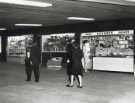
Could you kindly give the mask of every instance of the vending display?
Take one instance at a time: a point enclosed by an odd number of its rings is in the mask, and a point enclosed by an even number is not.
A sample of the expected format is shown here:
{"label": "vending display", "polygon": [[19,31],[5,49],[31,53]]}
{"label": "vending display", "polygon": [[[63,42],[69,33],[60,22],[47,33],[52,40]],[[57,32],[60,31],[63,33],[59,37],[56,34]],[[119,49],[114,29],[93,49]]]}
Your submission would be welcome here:
{"label": "vending display", "polygon": [[24,56],[25,55],[26,47],[30,46],[32,42],[33,37],[34,36],[30,34],[30,35],[16,36],[12,36],[8,37],[7,53],[8,56]]}
{"label": "vending display", "polygon": [[67,40],[72,39],[73,39],[75,34],[73,33],[62,33],[60,34],[54,34],[46,35],[42,35],[42,52],[65,52],[66,50],[66,44]]}
{"label": "vending display", "polygon": [[92,44],[95,48],[95,54],[93,55],[98,56],[112,56],[110,57],[117,56],[133,56],[133,46],[134,48],[133,43],[134,45],[133,40],[133,30],[122,30],[118,31],[111,31],[99,32],[83,33],[82,33],[80,41],[81,46],[83,45],[83,41],[86,40],[88,40],[91,46]]}

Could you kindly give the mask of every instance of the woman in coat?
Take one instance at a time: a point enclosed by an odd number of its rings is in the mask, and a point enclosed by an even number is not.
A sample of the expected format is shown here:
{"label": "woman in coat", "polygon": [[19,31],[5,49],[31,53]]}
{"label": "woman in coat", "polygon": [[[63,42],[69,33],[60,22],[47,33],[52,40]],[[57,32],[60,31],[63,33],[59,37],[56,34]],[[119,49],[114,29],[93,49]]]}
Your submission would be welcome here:
{"label": "woman in coat", "polygon": [[82,88],[82,75],[83,75],[82,71],[83,69],[81,60],[83,56],[83,54],[78,44],[76,42],[72,44],[74,45],[73,46],[72,51],[73,49],[72,54],[72,61],[71,59],[72,63],[71,74],[70,78],[71,80],[69,85],[66,86],[69,87],[73,87],[74,77],[77,77],[78,81],[78,84],[80,84],[76,87],[81,88]]}
{"label": "woman in coat", "polygon": [[71,76],[72,64],[72,45],[71,40],[68,40],[67,43],[66,49],[67,53],[66,58],[67,66],[66,70],[67,68],[68,81],[70,82],[71,81],[70,76]]}

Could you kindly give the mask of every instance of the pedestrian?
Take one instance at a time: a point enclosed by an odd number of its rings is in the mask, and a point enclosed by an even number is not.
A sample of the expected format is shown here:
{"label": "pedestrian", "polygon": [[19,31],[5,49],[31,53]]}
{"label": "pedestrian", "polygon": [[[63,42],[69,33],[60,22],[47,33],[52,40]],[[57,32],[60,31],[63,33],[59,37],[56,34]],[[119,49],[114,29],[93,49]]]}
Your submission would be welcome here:
{"label": "pedestrian", "polygon": [[35,80],[35,82],[39,82],[40,73],[39,68],[41,61],[41,52],[39,46],[38,47],[37,42],[34,42],[32,45],[30,53],[30,56],[32,68],[34,72]]}
{"label": "pedestrian", "polygon": [[82,84],[82,78],[83,74],[82,70],[83,68],[81,60],[83,56],[82,50],[81,50],[79,46],[75,41],[73,44],[72,58],[71,62],[72,60],[72,65],[70,78],[71,78],[70,84],[67,85],[67,87],[73,87],[74,83],[74,77],[76,77],[78,81],[78,85],[77,86],[78,88],[82,88],[83,87]]}
{"label": "pedestrian", "polygon": [[69,84],[71,80],[70,79],[72,66],[72,44],[70,38],[67,42],[66,49],[67,52],[66,57],[67,66],[66,67],[68,78],[68,80]]}
{"label": "pedestrian", "polygon": [[87,71],[92,69],[92,63],[90,51],[90,44],[88,40],[84,40],[83,42],[82,49],[84,56],[82,59],[82,61],[83,67],[85,72],[89,72]]}

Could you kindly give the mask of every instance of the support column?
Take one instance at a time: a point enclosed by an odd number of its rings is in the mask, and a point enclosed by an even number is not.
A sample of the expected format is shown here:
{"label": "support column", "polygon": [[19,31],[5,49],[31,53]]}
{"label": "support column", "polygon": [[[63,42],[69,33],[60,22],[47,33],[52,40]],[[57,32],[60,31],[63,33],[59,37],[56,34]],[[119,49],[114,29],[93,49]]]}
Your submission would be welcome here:
{"label": "support column", "polygon": [[41,44],[41,37],[40,33],[36,33],[35,35],[34,33],[33,41],[38,43],[36,44],[39,46],[41,55],[41,58],[40,61],[41,59],[40,63],[42,63],[42,54],[41,47],[42,49]]}
{"label": "support column", "polygon": [[134,30],[134,34],[133,38],[134,42],[133,40],[134,44],[134,54],[133,52],[134,58],[134,67],[133,65],[134,71],[134,78],[135,76],[135,28]]}
{"label": "support column", "polygon": [[81,33],[80,32],[76,32],[75,34],[75,38],[76,42],[80,45],[80,37]]}
{"label": "support column", "polygon": [[2,39],[1,42],[2,40],[2,45],[0,46],[2,46],[1,59],[2,62],[6,62],[7,60],[7,50],[6,52],[7,44],[7,36],[2,35]]}

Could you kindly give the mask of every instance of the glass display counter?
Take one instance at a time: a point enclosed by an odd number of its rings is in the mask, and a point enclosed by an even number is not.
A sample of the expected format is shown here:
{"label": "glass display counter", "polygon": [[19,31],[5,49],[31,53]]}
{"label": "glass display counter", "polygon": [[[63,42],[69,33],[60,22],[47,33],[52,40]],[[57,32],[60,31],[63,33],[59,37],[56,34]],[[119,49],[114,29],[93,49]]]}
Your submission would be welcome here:
{"label": "glass display counter", "polygon": [[126,72],[134,72],[133,68],[134,62],[133,57],[129,56],[127,57],[94,57],[93,60],[93,70],[98,70],[111,71]]}

